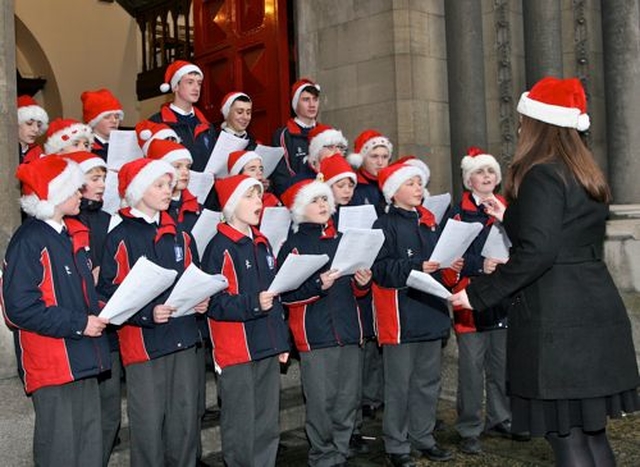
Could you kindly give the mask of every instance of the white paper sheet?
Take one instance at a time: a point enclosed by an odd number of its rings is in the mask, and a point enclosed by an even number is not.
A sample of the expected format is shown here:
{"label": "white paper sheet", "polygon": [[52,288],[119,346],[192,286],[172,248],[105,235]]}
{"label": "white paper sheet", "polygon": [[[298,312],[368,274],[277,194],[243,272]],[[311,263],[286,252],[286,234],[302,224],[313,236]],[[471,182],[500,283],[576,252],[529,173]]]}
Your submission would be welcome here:
{"label": "white paper sheet", "polygon": [[195,313],[194,307],[203,301],[228,287],[228,282],[224,275],[221,274],[211,275],[204,272],[193,264],[189,265],[175,285],[165,303],[167,305],[173,306],[178,309],[172,313],[171,318],[177,318]]}
{"label": "white paper sheet", "polygon": [[344,206],[340,208],[338,227],[338,231],[344,233],[348,229],[352,228],[361,229],[370,229],[378,217],[374,205],[361,205],[359,206]]}
{"label": "white paper sheet", "polygon": [[353,274],[358,270],[363,269],[370,269],[378,254],[384,242],[385,237],[381,229],[348,229],[342,236],[339,243],[332,263],[330,269],[335,269],[340,271],[341,276]]}
{"label": "white paper sheet", "polygon": [[245,149],[249,142],[247,139],[239,138],[225,131],[221,131],[218,136],[216,143],[205,168],[204,172],[212,173],[220,177],[224,177],[228,175],[227,166],[228,157],[231,152]]}
{"label": "white paper sheet", "polygon": [[258,144],[254,151],[262,157],[264,170],[263,169],[263,174],[264,178],[268,178],[272,174],[280,160],[284,154],[284,148],[278,146],[276,147],[266,146]]}
{"label": "white paper sheet", "polygon": [[208,244],[217,232],[217,226],[220,222],[221,216],[221,212],[212,211],[204,208],[192,229],[191,233],[196,243],[197,250],[200,258],[202,258]]}
{"label": "white paper sheet", "polygon": [[452,295],[445,287],[433,278],[430,274],[419,271],[413,270],[412,269],[406,283],[408,287],[414,288],[426,293],[432,295],[445,299]]}
{"label": "white paper sheet", "polygon": [[273,250],[273,254],[277,257],[279,250],[286,239],[288,235],[291,223],[291,216],[289,210],[285,207],[266,207],[263,211],[262,220],[260,226],[261,233],[266,236]]}
{"label": "white paper sheet", "polygon": [[107,157],[107,162],[108,168],[117,172],[126,163],[144,156],[137,140],[136,132],[132,130],[114,130],[110,133]]}
{"label": "white paper sheet", "polygon": [[273,281],[267,290],[276,293],[282,293],[297,289],[306,280],[319,269],[329,261],[329,256],[325,254],[321,255],[298,255],[290,253],[285,260]]}
{"label": "white paper sheet", "polygon": [[120,325],[126,321],[154,299],[170,287],[174,282],[177,275],[177,271],[163,268],[144,257],[140,257],[104,307],[99,316],[108,319],[111,324]]}
{"label": "white paper sheet", "polygon": [[112,215],[116,213],[120,209],[121,201],[118,190],[118,173],[108,169],[106,176],[105,183],[105,191],[103,197],[103,205],[102,209]]}
{"label": "white paper sheet", "polygon": [[494,223],[491,228],[481,254],[483,257],[507,261],[509,258],[509,249],[512,245],[502,225],[498,223]]}
{"label": "white paper sheet", "polygon": [[426,197],[423,202],[423,206],[434,214],[437,223],[440,224],[446,211],[450,207],[452,198],[450,193],[445,193],[443,194]]}
{"label": "white paper sheet", "polygon": [[190,178],[188,186],[188,190],[198,199],[198,203],[202,205],[205,203],[206,199],[214,184],[214,175],[211,173],[190,171]]}
{"label": "white paper sheet", "polygon": [[470,245],[483,228],[483,224],[476,222],[470,223],[449,219],[446,224],[435,247],[429,260],[439,262],[441,268],[448,268],[454,260],[462,257]]}

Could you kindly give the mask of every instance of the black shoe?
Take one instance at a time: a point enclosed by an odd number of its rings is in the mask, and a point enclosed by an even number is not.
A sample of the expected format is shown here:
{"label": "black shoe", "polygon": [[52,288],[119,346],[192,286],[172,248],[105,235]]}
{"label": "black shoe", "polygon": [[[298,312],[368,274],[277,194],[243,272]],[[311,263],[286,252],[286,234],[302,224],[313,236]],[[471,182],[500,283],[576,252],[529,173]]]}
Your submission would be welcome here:
{"label": "black shoe", "polygon": [[430,461],[439,462],[445,462],[451,460],[453,456],[452,452],[441,448],[437,444],[432,447],[428,449],[421,449],[420,451],[423,457],[427,457]]}
{"label": "black shoe", "polygon": [[361,434],[355,434],[350,437],[349,448],[347,458],[351,458],[361,454],[366,454],[370,453],[370,448],[367,442],[363,438]]}
{"label": "black shoe", "polygon": [[517,432],[519,433],[512,432],[511,436],[513,441],[522,442],[526,442],[531,440],[531,436],[529,432]]}
{"label": "black shoe", "polygon": [[505,421],[495,425],[486,430],[485,429],[485,434],[490,437],[500,437],[508,439],[512,439],[511,425],[510,421]]}
{"label": "black shoe", "polygon": [[458,447],[460,451],[466,454],[474,455],[481,454],[482,450],[481,444],[478,437],[471,436],[473,437],[468,437],[464,438],[459,442]]}
{"label": "black shoe", "polygon": [[410,454],[387,454],[386,458],[388,466],[389,464],[392,467],[417,467],[416,462]]}

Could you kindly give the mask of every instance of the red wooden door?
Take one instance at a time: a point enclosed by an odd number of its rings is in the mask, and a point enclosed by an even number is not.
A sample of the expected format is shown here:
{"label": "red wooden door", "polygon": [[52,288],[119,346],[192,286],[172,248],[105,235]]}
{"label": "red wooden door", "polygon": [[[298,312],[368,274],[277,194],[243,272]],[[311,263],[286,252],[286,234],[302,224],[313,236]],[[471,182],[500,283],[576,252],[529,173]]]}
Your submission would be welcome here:
{"label": "red wooden door", "polygon": [[269,145],[272,132],[289,117],[289,43],[287,23],[287,0],[194,0],[194,58],[205,74],[205,82],[199,106],[212,121],[221,123],[220,101],[229,91],[242,91],[251,96],[253,103],[253,116],[249,131],[256,139]]}

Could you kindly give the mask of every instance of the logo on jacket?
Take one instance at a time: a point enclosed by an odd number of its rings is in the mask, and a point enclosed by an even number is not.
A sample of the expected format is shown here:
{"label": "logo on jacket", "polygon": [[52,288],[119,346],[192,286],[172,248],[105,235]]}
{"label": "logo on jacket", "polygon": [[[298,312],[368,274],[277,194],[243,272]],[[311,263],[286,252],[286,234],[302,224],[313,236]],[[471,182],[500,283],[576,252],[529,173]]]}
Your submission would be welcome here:
{"label": "logo on jacket", "polygon": [[408,248],[406,254],[407,252],[407,257],[410,258],[414,256],[414,253],[412,249],[410,248]]}
{"label": "logo on jacket", "polygon": [[69,266],[68,265],[64,265],[65,271],[68,275],[72,275],[72,272]]}
{"label": "logo on jacket", "polygon": [[251,268],[252,266],[251,262],[247,259],[246,261],[245,259],[245,266],[247,270]]}
{"label": "logo on jacket", "polygon": [[273,256],[271,255],[267,255],[266,258],[269,269],[272,270],[275,268],[275,261]]}

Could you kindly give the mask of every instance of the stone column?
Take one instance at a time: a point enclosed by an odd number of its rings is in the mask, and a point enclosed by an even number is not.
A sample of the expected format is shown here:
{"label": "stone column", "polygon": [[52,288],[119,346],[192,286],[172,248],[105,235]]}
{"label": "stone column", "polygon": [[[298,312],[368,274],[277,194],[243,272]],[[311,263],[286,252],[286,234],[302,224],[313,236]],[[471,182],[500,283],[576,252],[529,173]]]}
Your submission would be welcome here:
{"label": "stone column", "polygon": [[562,25],[561,2],[554,0],[523,0],[523,20],[527,89],[531,88],[538,80],[545,76],[550,75],[563,77],[562,44]]}
{"label": "stone column", "polygon": [[455,1],[445,1],[445,15],[449,108],[450,133],[452,158],[453,189],[456,200],[460,198],[462,187],[460,180],[460,162],[469,146],[477,146],[487,149],[487,132],[484,63],[481,2],[474,0],[457,0]]}
{"label": "stone column", "polygon": [[640,184],[636,181],[640,170],[640,158],[638,152],[640,145],[640,77],[638,73],[640,66],[640,6],[636,0],[601,0],[602,21],[607,129],[607,140],[609,180],[613,190],[614,203],[640,203]]}
{"label": "stone column", "polygon": [[[1,17],[0,22],[0,42],[4,45],[0,54],[0,102],[4,103],[0,107],[0,141],[4,142],[0,146],[0,211],[1,215],[0,228],[0,253],[3,259],[9,239],[20,222],[20,215],[17,201],[19,196],[18,185],[14,177],[14,173],[18,160],[18,154],[16,98],[16,77],[14,9],[14,0],[0,0]],[[15,359],[12,335],[2,323],[0,327],[0,378],[15,376]]]}

